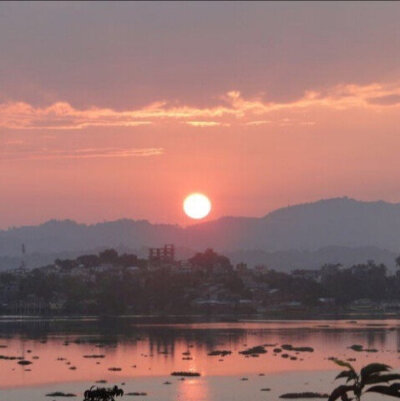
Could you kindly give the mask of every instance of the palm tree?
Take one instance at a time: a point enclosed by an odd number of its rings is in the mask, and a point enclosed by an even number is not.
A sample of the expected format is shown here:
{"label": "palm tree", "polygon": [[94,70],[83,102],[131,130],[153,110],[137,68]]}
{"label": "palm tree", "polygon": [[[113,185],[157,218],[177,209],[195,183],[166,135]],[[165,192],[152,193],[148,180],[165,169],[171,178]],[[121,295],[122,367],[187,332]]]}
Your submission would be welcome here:
{"label": "palm tree", "polygon": [[[341,385],[334,389],[328,399],[328,401],[334,401],[340,398],[343,401],[350,401],[355,398],[356,401],[360,401],[361,395],[367,392],[371,392],[400,398],[400,382],[390,383],[396,380],[400,380],[400,374],[394,373],[388,373],[392,368],[386,364],[376,363],[369,364],[362,368],[358,374],[351,364],[337,359],[333,361],[338,365],[348,369],[339,373],[335,379],[346,378],[346,385]],[[351,398],[349,397],[349,393],[355,396]]]}

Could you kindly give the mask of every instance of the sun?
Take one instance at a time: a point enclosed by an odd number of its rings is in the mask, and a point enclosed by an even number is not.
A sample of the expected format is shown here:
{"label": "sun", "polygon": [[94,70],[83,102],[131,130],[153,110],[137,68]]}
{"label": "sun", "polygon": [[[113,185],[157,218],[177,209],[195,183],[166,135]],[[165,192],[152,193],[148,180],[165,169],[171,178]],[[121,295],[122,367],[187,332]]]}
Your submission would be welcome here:
{"label": "sun", "polygon": [[211,209],[211,203],[208,197],[201,193],[192,193],[186,197],[183,203],[183,209],[187,216],[193,219],[201,219],[207,216]]}

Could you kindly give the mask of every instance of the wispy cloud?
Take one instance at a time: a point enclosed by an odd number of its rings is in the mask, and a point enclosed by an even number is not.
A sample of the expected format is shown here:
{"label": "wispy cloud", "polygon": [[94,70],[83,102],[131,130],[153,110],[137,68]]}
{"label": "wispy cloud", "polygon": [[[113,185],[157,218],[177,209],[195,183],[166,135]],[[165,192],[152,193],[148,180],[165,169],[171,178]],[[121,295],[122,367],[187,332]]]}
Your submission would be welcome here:
{"label": "wispy cloud", "polygon": [[400,104],[400,94],[388,94],[390,95],[386,95],[375,97],[369,98],[368,100],[370,104],[385,105],[389,106],[393,105],[397,105]]}
{"label": "wispy cloud", "polygon": [[[287,113],[312,111],[317,108],[323,108],[333,110],[345,110],[357,108],[380,109],[386,107],[395,107],[400,105],[400,85],[386,85],[374,83],[369,85],[338,85],[323,91],[306,91],[302,97],[294,101],[284,102],[265,101],[261,98],[244,98],[239,91],[231,91],[221,97],[221,104],[213,107],[197,107],[186,105],[171,105],[166,102],[156,102],[145,107],[131,110],[120,111],[107,108],[94,107],[86,109],[78,109],[65,102],[58,102],[47,107],[36,107],[24,102],[12,102],[0,104],[0,126],[12,129],[69,130],[78,130],[90,127],[132,127],[163,123],[170,121],[177,121],[195,127],[214,127],[231,125],[239,122],[251,126],[256,126],[272,122],[274,113]],[[309,120],[299,121],[307,125]]]}
{"label": "wispy cloud", "polygon": [[0,157],[0,159],[7,160],[43,160],[66,159],[88,159],[111,158],[122,158],[143,157],[158,156],[164,153],[164,148],[105,148],[99,149],[95,148],[75,149],[68,151],[42,148],[34,151],[22,151],[4,152]]}
{"label": "wispy cloud", "polygon": [[209,127],[228,126],[229,126],[229,124],[221,122],[213,121],[186,121],[185,124],[195,127],[205,128]]}
{"label": "wispy cloud", "polygon": [[270,123],[273,121],[267,120],[257,120],[253,121],[249,121],[245,123],[245,125],[250,126],[256,126],[265,125]]}

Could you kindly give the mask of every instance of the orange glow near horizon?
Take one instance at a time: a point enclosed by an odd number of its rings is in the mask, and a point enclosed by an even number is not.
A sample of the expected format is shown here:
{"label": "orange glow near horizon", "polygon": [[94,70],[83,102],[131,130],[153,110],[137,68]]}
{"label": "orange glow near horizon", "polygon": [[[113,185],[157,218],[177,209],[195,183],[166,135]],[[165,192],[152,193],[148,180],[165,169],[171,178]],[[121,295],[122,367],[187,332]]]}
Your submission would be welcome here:
{"label": "orange glow near horizon", "polygon": [[8,190],[3,193],[3,209],[0,214],[1,228],[41,223],[50,219],[70,219],[85,223],[124,218],[145,219],[155,223],[187,224],[187,217],[182,213],[181,199],[192,190],[192,184],[205,189],[219,207],[213,209],[213,218],[228,216],[262,216],[280,207],[327,198],[345,196],[368,201],[380,199],[396,202],[400,199],[400,191],[391,183],[400,180],[400,164],[397,153],[399,142],[397,131],[400,103],[396,103],[400,85],[348,85],[335,86],[321,93],[311,89],[296,100],[276,102],[241,95],[238,91],[225,95],[225,103],[200,107],[183,105],[175,108],[159,104],[133,110],[117,110],[94,107],[89,109],[65,106],[35,107],[12,102],[0,107],[0,125],[5,134],[0,138],[1,156],[0,185]]}

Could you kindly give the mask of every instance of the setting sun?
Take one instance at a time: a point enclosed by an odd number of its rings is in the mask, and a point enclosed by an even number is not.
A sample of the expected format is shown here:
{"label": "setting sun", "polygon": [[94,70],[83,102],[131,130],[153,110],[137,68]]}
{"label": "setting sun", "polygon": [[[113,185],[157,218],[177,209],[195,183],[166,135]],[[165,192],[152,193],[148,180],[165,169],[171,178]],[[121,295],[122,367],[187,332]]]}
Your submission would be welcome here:
{"label": "setting sun", "polygon": [[207,216],[211,209],[211,203],[207,196],[203,194],[199,193],[195,193],[188,195],[185,199],[183,203],[183,209],[187,216],[194,219],[201,219]]}

